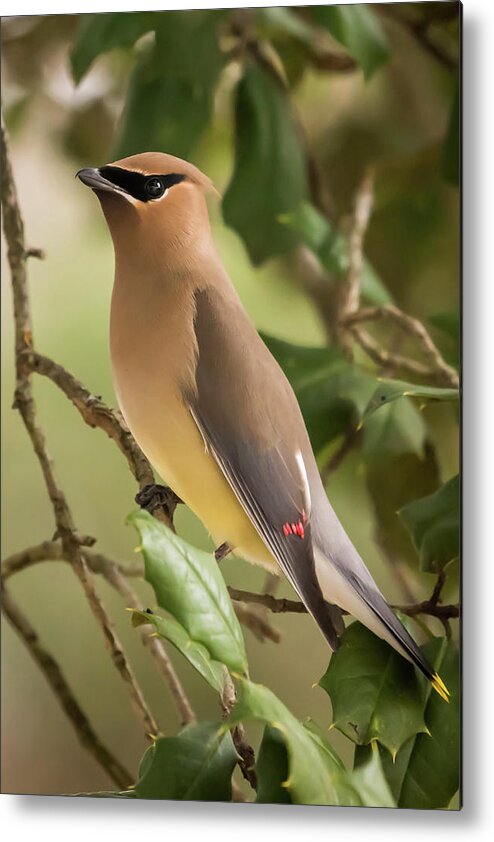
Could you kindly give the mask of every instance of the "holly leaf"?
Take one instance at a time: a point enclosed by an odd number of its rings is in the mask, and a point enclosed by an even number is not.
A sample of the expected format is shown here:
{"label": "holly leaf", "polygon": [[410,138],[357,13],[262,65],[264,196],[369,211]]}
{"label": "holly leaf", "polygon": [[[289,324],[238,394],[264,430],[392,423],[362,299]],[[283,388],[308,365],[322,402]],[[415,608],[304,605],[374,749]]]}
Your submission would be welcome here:
{"label": "holly leaf", "polygon": [[221,694],[224,684],[224,668],[221,663],[212,659],[208,650],[205,646],[192,639],[185,628],[179,624],[176,620],[149,613],[145,611],[134,611],[132,615],[133,625],[149,624],[154,626],[156,635],[167,640],[175,646],[204,679],[217,691]]}
{"label": "holly leaf", "polygon": [[399,513],[410,533],[420,561],[420,569],[426,572],[440,572],[449,561],[459,558],[459,499],[460,495],[459,476],[457,475],[432,494],[414,501],[401,508]]}
{"label": "holly leaf", "polygon": [[230,734],[221,722],[202,722],[186,726],[177,736],[159,738],[145,755],[146,761],[135,789],[135,797],[145,799],[164,799],[190,801],[232,801],[231,779],[233,771],[238,759]]}
{"label": "holly leaf", "polygon": [[398,517],[398,510],[415,499],[433,493],[440,485],[439,467],[436,452],[430,441],[426,440],[423,453],[404,452],[384,458],[377,455],[373,458],[367,458],[365,465],[365,480],[375,516],[376,541],[379,547],[384,550],[390,560],[406,560],[412,565],[416,566],[417,556],[410,534],[402,518]]}
{"label": "holly leaf", "polygon": [[423,457],[426,435],[426,426],[422,416],[417,408],[409,398],[404,398],[400,401],[389,402],[383,406],[378,413],[373,414],[366,419],[363,429],[363,452],[366,460],[379,459],[394,457],[407,453],[416,454],[419,458]]}
{"label": "holly leaf", "polygon": [[292,803],[301,804],[340,804],[338,790],[338,777],[341,767],[333,762],[329,762],[328,757],[323,755],[311,735],[275,695],[272,691],[265,687],[243,679],[238,679],[238,700],[229,719],[230,726],[253,719],[264,723],[277,731],[285,743],[288,756],[288,777],[279,784],[289,793]]}
{"label": "holly leaf", "polygon": [[404,381],[380,379],[377,387],[363,413],[362,420],[364,421],[381,407],[385,406],[391,402],[403,397],[419,398],[425,401],[457,401],[459,398],[459,393],[457,389],[412,384]]}
{"label": "holly leaf", "polygon": [[247,660],[242,632],[236,616],[223,578],[213,555],[202,551],[190,545],[146,512],[141,510],[131,514],[127,520],[138,530],[141,541],[141,549],[145,564],[145,578],[152,585],[159,606],[170,613],[175,620],[185,629],[190,638],[206,648],[212,660],[221,662],[230,669],[245,674],[247,670]]}
{"label": "holly leaf", "polygon": [[287,96],[280,83],[275,77],[258,66],[250,63],[238,84],[235,99],[235,161],[233,174],[223,200],[224,221],[242,237],[252,262],[257,265],[274,255],[284,253],[292,247],[294,240],[293,233],[279,222],[280,215],[292,212],[307,195],[306,162]]}
{"label": "holly leaf", "polygon": [[377,740],[394,756],[408,739],[416,733],[425,731],[423,708],[423,693],[415,669],[386,643],[359,623],[354,622],[345,631],[341,638],[340,646],[332,656],[327,671],[318,684],[329,694],[333,709],[333,726],[358,745],[366,745]]}
{"label": "holly leaf", "polygon": [[[424,718],[429,733],[416,735],[408,740],[399,751],[394,762],[386,751],[379,747],[383,770],[398,807],[420,809],[446,809],[459,786],[460,749],[459,672],[459,656],[455,644],[443,638],[435,638],[423,647],[424,654],[442,676],[451,693],[450,702],[447,706],[429,684],[425,688],[425,705]],[[361,763],[367,762],[372,750],[368,747],[357,747],[355,761],[358,770]]]}
{"label": "holly leaf", "polygon": [[265,728],[256,763],[257,783],[258,781],[256,803],[292,804],[289,790],[284,785],[288,779],[289,771],[289,764],[287,747],[281,732],[267,724]]}
{"label": "holly leaf", "polygon": [[280,365],[290,382],[296,394],[309,434],[313,448],[316,453],[340,435],[346,432],[351,424],[356,424],[375,386],[375,378],[367,374],[358,366],[348,362],[338,350],[326,348],[315,348],[300,346],[263,334],[263,340]]}
{"label": "holly leaf", "polygon": [[391,757],[386,750],[370,746],[366,747],[367,755],[366,760],[351,772],[348,773],[349,782],[354,786],[359,795],[362,806],[392,808],[397,806],[383,768],[383,755],[387,762]]}

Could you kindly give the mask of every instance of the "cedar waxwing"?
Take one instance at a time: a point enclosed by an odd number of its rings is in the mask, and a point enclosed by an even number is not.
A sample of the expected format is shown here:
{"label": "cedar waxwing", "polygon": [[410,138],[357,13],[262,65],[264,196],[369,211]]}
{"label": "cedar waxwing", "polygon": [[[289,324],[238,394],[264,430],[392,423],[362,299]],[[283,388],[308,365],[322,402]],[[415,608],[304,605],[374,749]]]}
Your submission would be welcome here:
{"label": "cedar waxwing", "polygon": [[205,195],[213,187],[211,181],[192,164],[163,153],[143,153],[97,169],[82,169],[76,175],[97,194],[110,230],[115,250],[115,275],[111,308],[110,343],[114,384],[119,406],[131,431],[144,453],[177,495],[194,511],[218,545],[217,558],[230,551],[273,572],[281,568],[334,650],[343,626],[340,609],[346,610],[420,669],[446,701],[449,691],[425,659],[413,639],[389,607],[339,521],[325,493],[299,406],[290,384],[249,319],[213,243]]}

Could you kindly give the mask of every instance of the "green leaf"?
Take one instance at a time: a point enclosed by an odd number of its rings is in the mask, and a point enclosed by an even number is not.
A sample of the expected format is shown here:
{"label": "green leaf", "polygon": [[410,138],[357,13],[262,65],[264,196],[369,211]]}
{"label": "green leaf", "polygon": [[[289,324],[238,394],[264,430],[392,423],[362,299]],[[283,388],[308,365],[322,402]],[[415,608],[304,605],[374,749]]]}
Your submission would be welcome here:
{"label": "green leaf", "polygon": [[[426,688],[424,717],[429,734],[418,734],[407,741],[398,754],[394,763],[387,752],[379,749],[384,772],[398,806],[405,808],[430,809],[443,809],[448,806],[459,785],[460,740],[459,681],[459,658],[457,649],[451,641],[435,638],[423,647],[423,652],[443,678],[451,693],[451,701],[447,706],[430,685]],[[356,765],[366,761],[370,753],[369,747],[358,747],[356,751]]]}
{"label": "green leaf", "polygon": [[218,44],[218,26],[226,10],[214,10],[170,11],[160,14],[156,30],[156,42],[155,61],[158,72],[164,76],[170,75],[189,82],[190,84],[211,90],[217,81],[223,65],[223,55]]}
{"label": "green leaf", "polygon": [[362,68],[366,79],[370,78],[375,72],[389,57],[389,46],[385,33],[379,20],[372,10],[363,4],[335,6],[331,5],[310,7],[311,14],[318,24],[327,28],[333,37],[343,45]]}
{"label": "green leaf", "polygon": [[[294,232],[297,236],[318,258],[324,269],[337,280],[345,278],[349,267],[349,257],[347,240],[314,206],[307,202],[302,202],[293,213],[282,216],[281,222]],[[379,306],[392,302],[391,295],[367,259],[364,258],[361,276],[361,290],[363,298],[370,303]]]}
{"label": "green leaf", "polygon": [[271,256],[283,253],[293,247],[294,234],[279,222],[280,215],[293,212],[307,194],[307,171],[305,158],[291,111],[289,99],[280,82],[273,76],[256,65],[249,65],[237,87],[235,103],[235,162],[233,175],[223,200],[224,220],[242,237],[253,264],[259,264]]}
{"label": "green leaf", "polygon": [[398,510],[415,499],[433,493],[440,485],[439,467],[436,452],[432,444],[426,440],[423,453],[404,452],[384,457],[378,454],[365,460],[365,480],[375,517],[376,543],[387,555],[390,560],[405,560],[415,567],[417,560],[417,556],[410,534],[403,521],[398,515]]}
{"label": "green leaf", "polygon": [[265,803],[288,804],[292,803],[289,791],[283,785],[288,779],[289,760],[285,741],[280,732],[268,724],[265,727],[262,741],[259,750],[256,764],[257,780],[258,781],[256,803]]}
{"label": "green leaf", "polygon": [[192,640],[205,646],[213,660],[219,661],[231,669],[245,674],[247,670],[247,660],[242,632],[236,616],[223,578],[213,555],[193,547],[175,534],[145,511],[140,510],[131,514],[127,520],[138,529],[141,540],[141,548],[145,563],[145,578],[153,587],[158,604],[172,615],[175,620],[184,628]]}
{"label": "green leaf", "polygon": [[458,188],[460,179],[460,143],[459,141],[461,128],[460,105],[460,89],[459,82],[457,82],[455,89],[448,128],[443,149],[442,172],[445,180]]}
{"label": "green leaf", "polygon": [[192,12],[172,11],[157,14],[155,20],[156,37],[154,46],[141,57],[130,81],[116,155],[124,156],[149,148],[187,158],[211,120],[214,102],[214,92],[223,64],[223,55],[219,48],[217,27],[224,10],[197,10]]}
{"label": "green leaf", "polygon": [[165,618],[155,614],[151,615],[144,611],[133,611],[133,623],[136,624],[135,620],[136,616],[142,620],[139,624],[152,624],[155,628],[158,635],[172,643],[208,683],[216,690],[221,693],[224,685],[224,669],[222,664],[212,659],[206,647],[192,639],[185,628],[172,618]]}
{"label": "green leaf", "polygon": [[142,55],[133,73],[129,84],[124,111],[121,121],[118,140],[114,154],[118,158],[138,153],[144,149],[151,149],[187,158],[210,121],[212,110],[212,92],[186,79],[161,75],[156,66],[155,59],[155,51],[150,51]]}
{"label": "green leaf", "polygon": [[259,9],[259,14],[261,21],[263,34],[274,40],[281,34],[293,37],[311,46],[314,44],[314,26],[309,23],[288,7],[279,7],[268,7]]}
{"label": "green leaf", "polygon": [[460,327],[458,311],[447,311],[445,312],[437,313],[430,316],[428,318],[429,323],[441,331],[458,344],[460,333]]}
{"label": "green leaf", "polygon": [[348,770],[317,725],[311,721],[302,725],[269,689],[245,680],[240,680],[239,699],[229,720],[233,724],[251,719],[260,720],[266,724],[264,735],[256,766],[258,778],[258,802],[264,803],[331,804],[343,806],[395,806],[382,772],[379,757],[374,760],[369,768],[357,774]]}
{"label": "green leaf", "polygon": [[377,747],[370,746],[365,749],[367,753],[366,761],[362,763],[348,775],[349,780],[358,793],[363,806],[392,808],[397,806],[384,772],[383,765],[383,755],[389,763],[390,757],[388,752]]}
{"label": "green leaf", "polygon": [[338,792],[338,774],[342,769],[328,762],[328,757],[322,753],[312,736],[274,694],[268,688],[240,678],[238,700],[229,719],[231,725],[251,719],[259,720],[277,730],[282,736],[287,747],[289,762],[289,777],[282,784],[288,791],[294,804],[340,804]]}
{"label": "green leaf", "polygon": [[94,60],[101,54],[108,52],[116,48],[129,48],[144,34],[154,29],[158,16],[155,12],[117,13],[82,14],[70,57],[73,78],[76,83],[80,82],[89,69]]}
{"label": "green leaf", "polygon": [[399,398],[406,397],[420,398],[425,400],[438,401],[456,401],[459,397],[459,393],[457,389],[418,385],[398,380],[389,380],[381,379],[363,414],[362,420],[364,421],[373,413],[380,408]]}
{"label": "green leaf", "polygon": [[363,452],[366,460],[389,458],[408,453],[412,453],[422,458],[426,439],[426,425],[420,412],[410,399],[405,398],[400,401],[393,402],[383,406],[378,413],[373,414],[366,420],[363,431]]}
{"label": "green leaf", "polygon": [[262,335],[263,340],[284,371],[296,394],[309,434],[313,448],[316,453],[340,435],[346,432],[351,424],[356,424],[375,386],[375,378],[367,374],[358,366],[348,362],[339,351],[334,349],[298,346],[271,336]]}
{"label": "green leaf", "polygon": [[458,311],[447,311],[434,314],[428,317],[428,322],[446,337],[449,345],[445,354],[446,360],[458,370],[460,358],[460,330],[459,315]]}
{"label": "green leaf", "polygon": [[410,532],[415,547],[419,555],[421,571],[430,572],[438,572],[450,561],[459,557],[459,477],[457,474],[437,491],[429,496],[413,501],[402,508],[399,513]]}
{"label": "green leaf", "polygon": [[231,801],[231,777],[238,758],[229,732],[225,732],[223,722],[203,722],[186,726],[176,737],[164,737],[157,740],[146,762],[146,767],[135,788],[136,797],[146,799],[199,800],[206,801]]}
{"label": "green leaf", "polygon": [[415,669],[386,643],[360,624],[354,621],[344,632],[339,648],[332,656],[327,671],[318,684],[330,695],[333,711],[333,725],[358,745],[365,745],[377,739],[394,756],[410,736],[425,730],[423,711],[423,693]]}

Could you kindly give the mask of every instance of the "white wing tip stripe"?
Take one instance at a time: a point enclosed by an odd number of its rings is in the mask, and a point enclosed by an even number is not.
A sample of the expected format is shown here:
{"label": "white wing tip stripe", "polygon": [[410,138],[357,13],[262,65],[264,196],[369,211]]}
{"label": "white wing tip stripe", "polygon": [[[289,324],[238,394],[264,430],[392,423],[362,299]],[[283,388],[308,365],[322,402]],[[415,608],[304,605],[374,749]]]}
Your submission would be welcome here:
{"label": "white wing tip stripe", "polygon": [[299,448],[295,453],[295,457],[302,482],[302,486],[305,510],[308,520],[310,518],[311,508],[311,501],[310,490],[307,473],[302,453]]}

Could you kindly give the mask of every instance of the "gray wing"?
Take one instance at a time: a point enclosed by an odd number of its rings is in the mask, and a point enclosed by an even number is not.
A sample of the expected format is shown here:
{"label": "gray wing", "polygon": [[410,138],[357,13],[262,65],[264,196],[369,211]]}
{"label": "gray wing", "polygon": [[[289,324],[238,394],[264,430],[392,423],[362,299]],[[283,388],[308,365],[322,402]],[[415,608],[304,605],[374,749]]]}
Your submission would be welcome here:
{"label": "gray wing", "polygon": [[335,624],[341,628],[341,614],[324,600],[315,573],[310,516],[310,499],[307,480],[297,452],[307,449],[308,438],[298,404],[288,382],[238,302],[213,289],[196,291],[195,333],[197,342],[196,388],[194,394],[184,395],[197,424],[214,457],[256,530],[317,622],[331,647],[335,649],[339,640]]}

